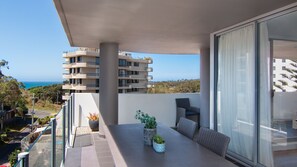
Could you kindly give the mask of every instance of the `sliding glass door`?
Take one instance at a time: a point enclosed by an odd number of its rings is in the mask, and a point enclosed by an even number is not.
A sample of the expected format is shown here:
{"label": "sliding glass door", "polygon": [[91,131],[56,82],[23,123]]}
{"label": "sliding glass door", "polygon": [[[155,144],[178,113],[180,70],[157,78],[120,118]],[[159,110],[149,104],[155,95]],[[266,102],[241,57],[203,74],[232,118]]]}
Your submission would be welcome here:
{"label": "sliding glass door", "polygon": [[214,98],[215,120],[215,128],[220,132],[230,137],[231,141],[228,150],[228,154],[252,166],[262,165],[270,167],[295,167],[297,163],[297,54],[297,8],[288,11],[284,11],[261,19],[216,35],[215,42],[215,94]]}
{"label": "sliding glass door", "polygon": [[217,94],[217,130],[222,133],[230,137],[231,141],[228,150],[249,160],[253,159],[254,138],[255,133],[254,129],[255,123],[255,59],[255,25],[252,24],[223,34],[218,37],[218,52],[217,59],[218,63]]}

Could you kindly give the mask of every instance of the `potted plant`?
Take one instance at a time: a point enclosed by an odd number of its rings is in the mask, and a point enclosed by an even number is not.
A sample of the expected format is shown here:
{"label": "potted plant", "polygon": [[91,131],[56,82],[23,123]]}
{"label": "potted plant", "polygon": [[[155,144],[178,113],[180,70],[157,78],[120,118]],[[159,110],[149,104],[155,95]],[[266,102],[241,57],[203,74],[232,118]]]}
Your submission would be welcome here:
{"label": "potted plant", "polygon": [[156,152],[161,153],[165,152],[165,140],[159,135],[155,135],[153,138],[153,147]]}
{"label": "potted plant", "polygon": [[152,145],[152,140],[154,136],[155,136],[157,131],[156,130],[157,125],[155,117],[151,116],[147,115],[149,114],[144,113],[139,110],[136,112],[135,118],[141,121],[141,123],[144,123],[144,144],[147,145]]}
{"label": "potted plant", "polygon": [[95,113],[89,113],[88,120],[89,118],[89,127],[90,127],[92,131],[98,131],[99,129],[99,114]]}

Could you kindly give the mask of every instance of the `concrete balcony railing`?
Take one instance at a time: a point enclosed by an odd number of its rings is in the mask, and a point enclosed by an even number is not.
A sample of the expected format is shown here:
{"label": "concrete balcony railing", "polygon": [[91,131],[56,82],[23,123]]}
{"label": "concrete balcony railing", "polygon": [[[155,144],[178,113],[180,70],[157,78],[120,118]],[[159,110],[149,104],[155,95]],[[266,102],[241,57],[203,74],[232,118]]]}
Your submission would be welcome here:
{"label": "concrete balcony railing", "polygon": [[118,87],[118,89],[131,89],[133,87],[131,85],[127,84],[119,84]]}
{"label": "concrete balcony railing", "polygon": [[152,75],[148,75],[147,78],[147,80],[150,80],[148,81],[153,80],[153,76]]}
{"label": "concrete balcony railing", "polygon": [[95,90],[99,89],[99,86],[96,86],[96,84],[85,84],[87,85],[81,84],[64,84],[62,87],[62,89],[77,90]]}
{"label": "concrete balcony railing", "polygon": [[118,74],[118,77],[121,78],[129,78],[129,74]]}
{"label": "concrete balcony railing", "polygon": [[141,83],[133,83],[129,85],[133,88],[147,88],[147,84]]}
{"label": "concrete balcony railing", "polygon": [[130,75],[129,78],[132,79],[139,79],[146,80],[146,77],[143,75]]}
{"label": "concrete balcony railing", "polygon": [[151,67],[147,67],[145,70],[149,72],[153,72],[153,68]]}
{"label": "concrete balcony railing", "polygon": [[99,56],[99,52],[90,50],[77,50],[75,51],[74,51],[63,53],[63,58],[67,58],[79,56],[79,55],[83,56],[85,55],[94,57]]}
{"label": "concrete balcony railing", "polygon": [[68,74],[70,73],[64,73],[63,76],[63,78],[68,79],[81,79],[79,78],[83,79],[92,78],[92,79],[96,78],[94,79],[98,78],[99,80],[99,73],[74,73]]}
{"label": "concrete balcony railing", "polygon": [[66,62],[68,63],[63,63],[63,68],[67,69],[68,68],[74,68],[85,67],[94,68],[98,68],[99,66],[99,64],[95,62],[78,62],[72,63]]}

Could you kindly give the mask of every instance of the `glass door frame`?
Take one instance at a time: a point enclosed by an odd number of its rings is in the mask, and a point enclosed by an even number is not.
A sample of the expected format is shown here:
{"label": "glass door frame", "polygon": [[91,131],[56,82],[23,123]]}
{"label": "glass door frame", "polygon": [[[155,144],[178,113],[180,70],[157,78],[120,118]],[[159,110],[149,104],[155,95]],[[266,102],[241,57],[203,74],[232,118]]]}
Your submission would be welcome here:
{"label": "glass door frame", "polygon": [[253,160],[251,161],[246,158],[232,152],[228,150],[227,153],[227,157],[245,165],[252,166],[263,167],[263,165],[259,163],[259,157],[260,149],[259,145],[260,135],[260,98],[259,100],[260,94],[259,90],[260,86],[260,45],[259,41],[260,35],[259,36],[260,31],[259,29],[260,23],[265,21],[285,15],[297,11],[297,2],[290,5],[273,11],[254,18],[235,25],[213,33],[211,35],[211,40],[210,44],[211,48],[211,64],[212,62],[211,69],[212,73],[210,77],[211,77],[211,95],[210,104],[211,106],[210,111],[210,115],[214,117],[210,121],[214,125],[210,125],[216,132],[218,128],[217,125],[218,122],[217,117],[217,100],[218,67],[218,53],[219,39],[220,35],[242,28],[251,24],[255,24],[255,43],[254,41],[255,49],[255,75],[254,73],[255,81],[255,107],[254,105],[255,110],[254,114],[255,116],[255,120],[253,144]]}

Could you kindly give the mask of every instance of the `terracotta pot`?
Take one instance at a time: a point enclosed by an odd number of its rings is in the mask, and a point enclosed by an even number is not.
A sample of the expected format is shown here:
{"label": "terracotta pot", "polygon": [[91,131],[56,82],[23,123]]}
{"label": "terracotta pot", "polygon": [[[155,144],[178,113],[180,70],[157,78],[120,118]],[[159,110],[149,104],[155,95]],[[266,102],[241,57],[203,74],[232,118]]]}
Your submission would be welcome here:
{"label": "terracotta pot", "polygon": [[99,129],[99,120],[95,121],[89,120],[89,127],[90,127],[92,131],[98,131]]}

